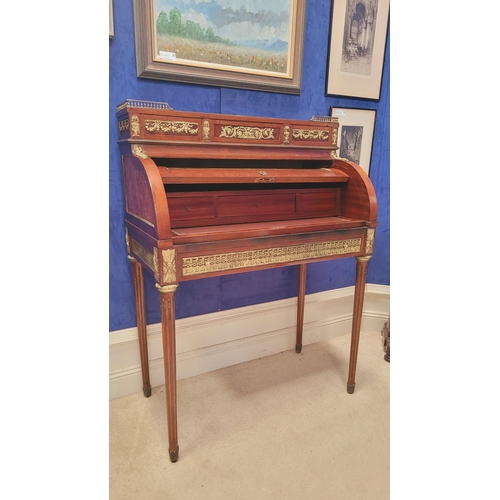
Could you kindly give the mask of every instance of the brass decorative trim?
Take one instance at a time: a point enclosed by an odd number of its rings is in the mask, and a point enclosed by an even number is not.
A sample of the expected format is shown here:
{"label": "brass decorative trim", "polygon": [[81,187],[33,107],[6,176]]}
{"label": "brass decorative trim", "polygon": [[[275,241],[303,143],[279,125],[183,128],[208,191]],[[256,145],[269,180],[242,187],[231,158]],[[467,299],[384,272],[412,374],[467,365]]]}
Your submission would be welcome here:
{"label": "brass decorative trim", "polygon": [[350,162],[350,160],[346,158],[340,157],[338,155],[337,150],[332,150],[330,154],[332,158],[340,160],[342,160]]}
{"label": "brass decorative trim", "polygon": [[129,232],[128,227],[125,227],[125,236],[127,251],[130,257],[131,254],[131,251],[129,237]]}
{"label": "brass decorative trim", "polygon": [[157,248],[153,248],[153,254],[146,249],[138,242],[131,238],[132,252],[140,258],[154,273],[155,279],[159,281],[158,260],[158,252]]}
{"label": "brass decorative trim", "polygon": [[158,282],[159,278],[159,265],[158,250],[155,246],[153,249],[153,269],[155,278]]}
{"label": "brass decorative trim", "polygon": [[290,130],[288,124],[284,129],[284,142],[285,144],[289,144],[289,142]]}
{"label": "brass decorative trim", "polygon": [[369,228],[367,231],[366,246],[365,253],[368,254],[372,254],[373,252],[374,242],[375,228]]}
{"label": "brass decorative trim", "polygon": [[317,130],[293,129],[292,132],[292,136],[294,139],[307,140],[318,140],[327,141],[329,136],[329,131]]}
{"label": "brass decorative trim", "polygon": [[143,151],[140,145],[136,144],[133,144],[132,147],[132,153],[137,157],[144,159],[148,158],[148,157]]}
{"label": "brass decorative trim", "polygon": [[128,117],[127,119],[121,120],[118,122],[119,132],[121,133],[129,130],[129,122]]}
{"label": "brass decorative trim", "polygon": [[139,119],[137,115],[133,115],[131,118],[131,123],[132,137],[140,137],[140,123]]}
{"label": "brass decorative trim", "polygon": [[357,257],[356,258],[358,262],[366,262],[370,260],[371,256],[371,255],[367,256],[363,256]]}
{"label": "brass decorative trim", "polygon": [[175,249],[162,249],[163,273],[163,281],[170,282],[176,282],[176,274],[175,253]]}
{"label": "brass decorative trim", "polygon": [[203,123],[203,139],[206,140],[210,140],[210,124],[208,120],[205,120]]}
{"label": "brass decorative trim", "polygon": [[336,145],[337,143],[337,129],[334,129],[332,133],[332,145]]}
{"label": "brass decorative trim", "polygon": [[168,103],[164,102],[156,102],[152,101],[136,100],[128,99],[117,107],[117,112],[123,109],[130,107],[152,109],[161,109],[172,110]]}
{"label": "brass decorative trim", "polygon": [[175,292],[178,286],[178,284],[171,284],[162,286],[157,283],[155,285],[158,290],[162,293],[171,293]]}
{"label": "brass decorative trim", "polygon": [[189,276],[229,270],[253,267],[271,264],[292,262],[302,260],[361,252],[361,237],[352,239],[340,240],[276,248],[271,248],[202,256],[186,257],[182,259],[182,276]]}
{"label": "brass decorative trim", "polygon": [[157,120],[145,120],[145,130],[150,133],[161,133],[175,135],[198,135],[198,123],[192,122],[171,121]]}
{"label": "brass decorative trim", "polygon": [[224,138],[250,139],[265,140],[274,139],[274,129],[272,128],[246,127],[242,126],[234,127],[229,125],[222,127],[219,137]]}
{"label": "brass decorative trim", "polygon": [[329,122],[338,123],[338,117],[327,116],[317,115],[313,115],[310,120],[313,121]]}

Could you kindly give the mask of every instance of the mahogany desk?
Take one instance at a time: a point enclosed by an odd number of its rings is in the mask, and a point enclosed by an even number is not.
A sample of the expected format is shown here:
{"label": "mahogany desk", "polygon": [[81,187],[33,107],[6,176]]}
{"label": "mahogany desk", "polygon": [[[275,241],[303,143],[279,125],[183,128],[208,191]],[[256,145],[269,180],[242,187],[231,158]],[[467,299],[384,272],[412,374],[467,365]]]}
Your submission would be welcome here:
{"label": "mahogany desk", "polygon": [[338,157],[337,134],[339,125],[336,118],[320,117],[310,121],[173,111],[166,103],[128,100],[117,108],[125,199],[125,220],[129,258],[132,264],[144,394],[148,398],[152,392],[149,377],[143,274],[143,268],[154,276],[160,297],[170,459],[175,463],[179,452],[177,429],[175,321],[174,294],[180,281],[292,265],[299,265],[296,351],[301,352],[307,263],[349,257],[357,258],[354,303],[347,392],[354,393],[356,367],[367,266],[373,250],[377,213],[376,195],[369,178],[359,165]]}

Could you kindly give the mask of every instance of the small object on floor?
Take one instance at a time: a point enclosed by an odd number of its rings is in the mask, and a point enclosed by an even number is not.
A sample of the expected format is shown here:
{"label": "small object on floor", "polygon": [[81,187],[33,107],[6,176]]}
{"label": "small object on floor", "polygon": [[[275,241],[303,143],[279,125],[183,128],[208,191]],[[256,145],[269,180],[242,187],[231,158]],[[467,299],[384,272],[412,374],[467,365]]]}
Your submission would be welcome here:
{"label": "small object on floor", "polygon": [[388,362],[390,362],[390,317],[388,321],[384,323],[384,327],[382,333],[384,337],[384,345],[386,352],[385,356],[384,354],[384,359]]}

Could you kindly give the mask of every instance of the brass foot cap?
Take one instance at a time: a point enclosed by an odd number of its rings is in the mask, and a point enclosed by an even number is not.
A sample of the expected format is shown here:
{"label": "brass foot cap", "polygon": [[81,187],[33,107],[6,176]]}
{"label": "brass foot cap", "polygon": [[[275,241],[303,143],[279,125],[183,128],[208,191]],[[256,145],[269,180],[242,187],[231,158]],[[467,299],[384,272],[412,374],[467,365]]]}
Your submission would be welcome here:
{"label": "brass foot cap", "polygon": [[302,345],[296,345],[295,349],[296,353],[301,353],[302,347]]}
{"label": "brass foot cap", "polygon": [[148,388],[143,388],[143,392],[144,396],[148,398],[149,397],[151,396],[151,387],[146,387]]}
{"label": "brass foot cap", "polygon": [[169,450],[169,453],[171,462],[175,463],[178,460],[179,448],[178,446],[175,450]]}
{"label": "brass foot cap", "polygon": [[347,384],[347,391],[349,394],[353,394],[354,393],[355,385],[356,384]]}

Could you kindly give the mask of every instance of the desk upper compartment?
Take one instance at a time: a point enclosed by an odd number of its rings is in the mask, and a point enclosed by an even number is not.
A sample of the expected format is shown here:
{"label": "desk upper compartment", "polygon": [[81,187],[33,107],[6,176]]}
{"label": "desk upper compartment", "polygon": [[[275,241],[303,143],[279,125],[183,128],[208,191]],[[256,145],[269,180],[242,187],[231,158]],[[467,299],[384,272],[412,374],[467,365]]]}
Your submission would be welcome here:
{"label": "desk upper compartment", "polygon": [[340,225],[376,227],[376,197],[369,178],[359,166],[337,156],[338,120],[329,117],[316,121],[295,120],[173,111],[167,104],[128,100],[117,109],[124,178],[127,222],[157,240],[174,243],[178,234],[203,233],[216,233],[219,226],[248,224],[248,230],[255,228],[256,234],[267,226],[275,228],[278,221],[281,234],[299,229],[308,232],[308,219],[310,228]]}
{"label": "desk upper compartment", "polygon": [[165,103],[154,103],[128,100],[116,108],[119,128],[119,140],[128,139],[140,141],[164,141],[188,144],[209,144],[213,146],[238,145],[273,147],[280,146],[303,148],[314,148],[337,149],[337,137],[338,123],[336,119],[326,117],[321,121],[287,120],[272,118],[250,117],[246,116],[199,113],[174,111]]}

